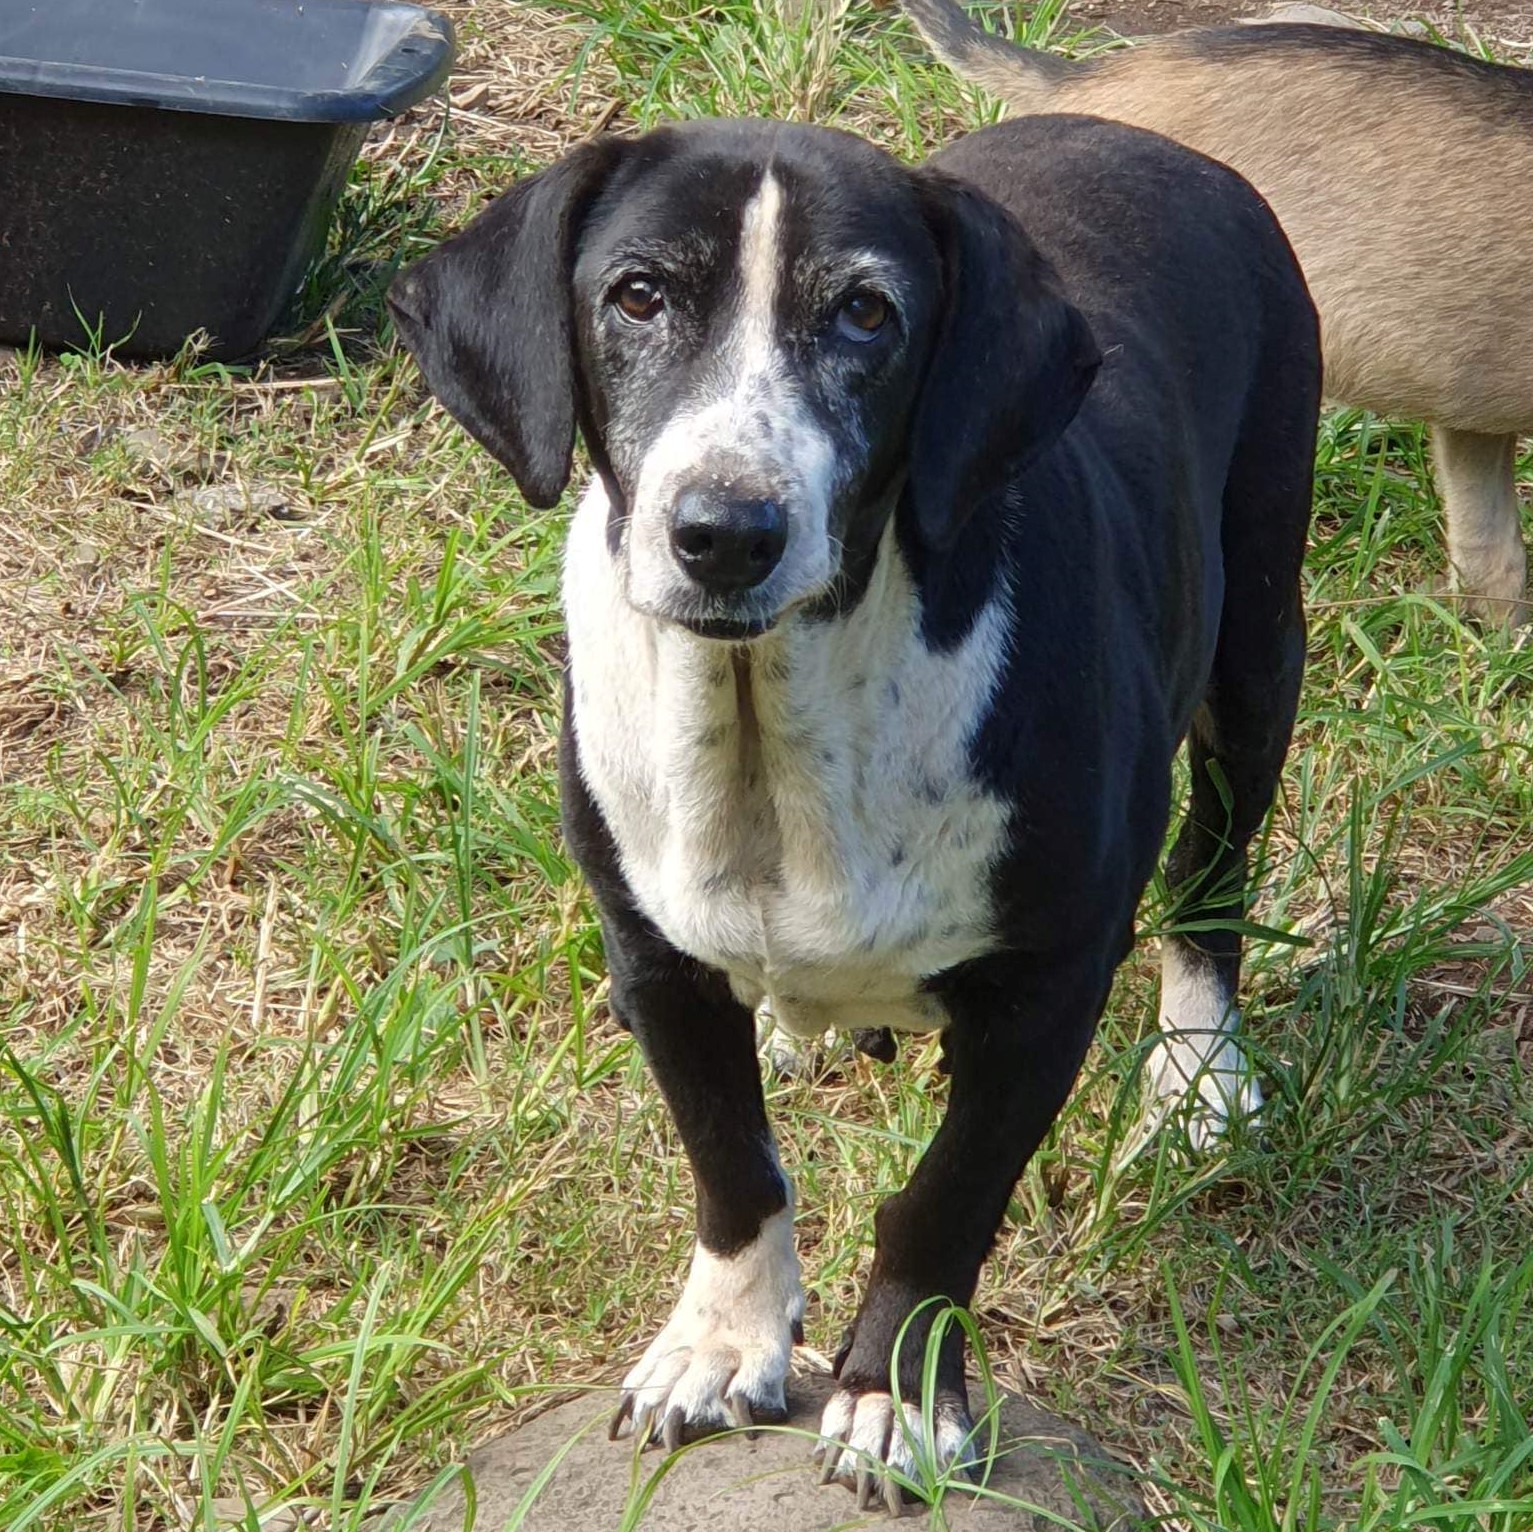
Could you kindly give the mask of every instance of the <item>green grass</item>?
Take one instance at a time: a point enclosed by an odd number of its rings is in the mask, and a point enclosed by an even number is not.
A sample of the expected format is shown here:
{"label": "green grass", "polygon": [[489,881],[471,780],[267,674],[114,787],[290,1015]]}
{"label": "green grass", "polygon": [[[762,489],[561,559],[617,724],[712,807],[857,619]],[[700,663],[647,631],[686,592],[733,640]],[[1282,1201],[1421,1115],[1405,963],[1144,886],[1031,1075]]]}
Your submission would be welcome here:
{"label": "green grass", "polygon": [[[273,363],[255,374],[198,362],[127,368],[102,355],[11,358],[0,389],[0,1228],[0,1526],[52,1530],[253,1527],[279,1507],[315,1507],[338,1530],[433,1481],[472,1441],[541,1407],[551,1388],[611,1379],[666,1310],[689,1249],[689,1188],[678,1148],[629,1042],[606,1015],[600,939],[558,838],[554,769],[562,515],[529,512],[502,473],[428,402],[383,327],[381,283],[508,179],[603,120],[765,110],[842,123],[910,154],[991,110],[933,68],[894,20],[862,7],[551,3],[460,10],[464,86],[486,81],[490,100],[451,123],[433,106],[373,142]],[[1344,413],[1323,429],[1309,586],[1312,657],[1297,740],[1262,852],[1246,1011],[1271,1106],[1260,1124],[1203,1161],[1136,1133],[1137,1071],[1154,1026],[1153,946],[1126,964],[1078,1092],[1023,1179],[973,1311],[996,1378],[1082,1423],[1145,1475],[1154,1510],[1190,1529],[1527,1528],[1533,1519],[1526,1378],[1533,1376],[1533,1094],[1533,647],[1480,633],[1423,590],[1442,560],[1420,431]],[[812,1345],[828,1351],[853,1309],[877,1201],[901,1182],[941,1111],[933,1045],[916,1042],[892,1069],[857,1061],[814,1083],[770,1081],[772,1111],[799,1193]],[[197,490],[230,483],[277,490],[263,502],[199,503]],[[1049,11],[1033,34],[1081,45]]]}

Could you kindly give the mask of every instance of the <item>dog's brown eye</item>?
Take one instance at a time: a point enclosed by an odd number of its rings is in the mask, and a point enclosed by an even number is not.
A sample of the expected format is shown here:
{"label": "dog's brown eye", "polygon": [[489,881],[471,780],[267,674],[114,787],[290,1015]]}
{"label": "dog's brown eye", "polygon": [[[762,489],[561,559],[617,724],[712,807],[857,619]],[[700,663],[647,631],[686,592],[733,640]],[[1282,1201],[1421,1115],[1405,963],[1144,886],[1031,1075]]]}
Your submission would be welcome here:
{"label": "dog's brown eye", "polygon": [[882,295],[870,289],[858,289],[844,300],[836,316],[837,329],[848,339],[863,342],[871,340],[883,329],[889,318],[890,305]]}
{"label": "dog's brown eye", "polygon": [[612,300],[627,319],[637,323],[646,323],[655,319],[664,307],[664,300],[657,281],[648,275],[636,274],[622,278],[613,290]]}

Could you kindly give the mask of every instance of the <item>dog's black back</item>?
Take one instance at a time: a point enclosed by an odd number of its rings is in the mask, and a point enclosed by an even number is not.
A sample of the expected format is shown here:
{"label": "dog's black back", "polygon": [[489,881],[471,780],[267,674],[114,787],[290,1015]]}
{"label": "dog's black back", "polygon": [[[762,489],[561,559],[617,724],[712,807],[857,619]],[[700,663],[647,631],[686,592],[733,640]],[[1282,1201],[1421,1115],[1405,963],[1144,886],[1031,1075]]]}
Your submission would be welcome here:
{"label": "dog's black back", "polygon": [[[1013,664],[975,752],[975,767],[1007,792],[1023,783],[1036,812],[1000,875],[1022,939],[1049,940],[1036,922],[1092,921],[1108,878],[1132,905],[1161,845],[1170,777],[1145,768],[1151,759],[1167,763],[1205,695],[1226,613],[1267,612],[1274,635],[1298,609],[1297,568],[1305,542],[1319,381],[1315,314],[1292,254],[1260,196],[1228,169],[1141,130],[1074,116],[1042,116],[1004,123],[962,139],[930,164],[983,190],[1017,217],[1086,318],[1104,359],[1076,417],[1057,445],[1025,466],[1013,486],[1015,514],[998,506],[971,521],[951,559],[929,561],[915,536],[902,543],[919,579],[932,636],[963,633],[981,596],[971,582],[1008,564],[1017,573]],[[1129,713],[1144,731],[1134,753],[1115,747]],[[1078,906],[1060,876],[1079,867]],[[1136,855],[1120,861],[1127,827]],[[1272,588],[1281,590],[1282,623],[1273,609]]]}

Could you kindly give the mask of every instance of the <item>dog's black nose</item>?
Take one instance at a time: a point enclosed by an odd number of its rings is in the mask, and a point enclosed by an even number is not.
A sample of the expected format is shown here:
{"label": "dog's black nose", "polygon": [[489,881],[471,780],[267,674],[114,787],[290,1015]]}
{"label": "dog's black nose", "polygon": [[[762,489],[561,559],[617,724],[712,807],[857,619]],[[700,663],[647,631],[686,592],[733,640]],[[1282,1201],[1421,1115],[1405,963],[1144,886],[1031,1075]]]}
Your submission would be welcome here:
{"label": "dog's black nose", "polygon": [[746,590],[763,582],[780,561],[787,539],[787,519],[779,503],[771,499],[736,498],[689,490],[679,497],[672,515],[670,534],[671,546],[679,563],[697,583],[715,594]]}

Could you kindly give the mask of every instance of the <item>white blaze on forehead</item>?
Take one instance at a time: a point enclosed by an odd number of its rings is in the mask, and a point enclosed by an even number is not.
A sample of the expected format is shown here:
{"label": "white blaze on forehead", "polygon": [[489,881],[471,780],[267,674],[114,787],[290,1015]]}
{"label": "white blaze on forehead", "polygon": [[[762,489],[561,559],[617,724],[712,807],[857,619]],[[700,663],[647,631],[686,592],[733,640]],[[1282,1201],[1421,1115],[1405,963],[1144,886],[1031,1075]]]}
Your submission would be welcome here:
{"label": "white blaze on forehead", "polygon": [[773,320],[781,268],[779,251],[782,201],[781,186],[771,169],[766,170],[757,191],[743,211],[740,246],[741,298],[739,316],[743,358],[758,365],[773,348]]}
{"label": "white blaze on forehead", "polygon": [[836,463],[836,445],[811,409],[780,343],[776,315],[786,280],[783,184],[768,167],[741,210],[735,283],[725,312],[718,315],[717,338],[699,389],[684,399],[644,451],[638,465],[626,549],[629,601],[654,615],[695,615],[699,596],[671,553],[668,526],[678,492],[691,485],[722,486],[739,479],[756,489],[769,489],[789,508],[788,548],[776,569],[751,597],[766,617],[824,587],[836,571],[828,530]]}

